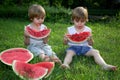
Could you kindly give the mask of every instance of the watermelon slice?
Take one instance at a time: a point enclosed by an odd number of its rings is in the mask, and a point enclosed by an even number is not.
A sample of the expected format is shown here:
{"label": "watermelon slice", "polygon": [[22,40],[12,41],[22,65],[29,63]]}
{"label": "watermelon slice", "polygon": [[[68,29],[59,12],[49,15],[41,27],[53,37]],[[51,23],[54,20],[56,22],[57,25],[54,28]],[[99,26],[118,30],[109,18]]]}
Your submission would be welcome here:
{"label": "watermelon slice", "polygon": [[32,64],[26,63],[19,61],[15,61],[17,60],[13,61],[12,70],[13,68],[13,70],[16,74],[17,75],[21,78],[27,80],[38,80],[43,78],[47,73],[48,69],[43,67],[34,65]]}
{"label": "watermelon slice", "polygon": [[13,60],[17,60],[25,62],[28,62],[33,59],[33,55],[29,50],[22,48],[13,48],[6,50],[0,53],[0,56],[1,60],[4,64],[11,65],[12,65]]}
{"label": "watermelon slice", "polygon": [[83,32],[81,33],[76,33],[72,35],[66,35],[69,41],[75,43],[81,43],[85,41],[89,38],[90,34],[90,32]]}
{"label": "watermelon slice", "polygon": [[40,62],[33,65],[38,66],[40,66],[48,69],[48,72],[46,76],[44,77],[46,78],[51,74],[53,70],[55,65],[54,66],[54,62]]}
{"label": "watermelon slice", "polygon": [[28,26],[24,28],[26,29],[25,30],[29,35],[30,37],[38,39],[41,39],[46,37],[50,34],[51,30],[52,29],[44,29],[41,31],[36,31],[31,28]]}

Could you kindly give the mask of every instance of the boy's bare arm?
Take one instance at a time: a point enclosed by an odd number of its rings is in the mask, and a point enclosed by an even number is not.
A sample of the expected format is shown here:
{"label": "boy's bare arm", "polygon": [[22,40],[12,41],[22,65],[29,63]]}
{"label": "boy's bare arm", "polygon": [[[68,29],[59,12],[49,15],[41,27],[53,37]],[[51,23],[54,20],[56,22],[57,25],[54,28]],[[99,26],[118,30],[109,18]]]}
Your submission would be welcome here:
{"label": "boy's bare arm", "polygon": [[63,42],[66,46],[68,42],[68,39],[66,35],[70,34],[67,32],[69,31],[67,31],[64,36],[63,41]]}
{"label": "boy's bare arm", "polygon": [[24,34],[24,43],[25,45],[29,45],[30,41],[29,36],[25,31]]}

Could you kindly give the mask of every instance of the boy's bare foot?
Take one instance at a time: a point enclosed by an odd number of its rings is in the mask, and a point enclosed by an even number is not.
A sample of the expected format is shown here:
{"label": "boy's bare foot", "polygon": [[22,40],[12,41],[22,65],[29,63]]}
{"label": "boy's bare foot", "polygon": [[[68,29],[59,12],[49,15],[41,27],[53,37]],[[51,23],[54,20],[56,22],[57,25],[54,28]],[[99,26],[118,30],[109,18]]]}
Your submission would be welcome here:
{"label": "boy's bare foot", "polygon": [[107,65],[102,67],[104,68],[102,69],[106,70],[110,70],[114,71],[118,68],[115,66],[111,65]]}
{"label": "boy's bare foot", "polygon": [[52,58],[52,61],[57,63],[61,65],[62,63],[60,59],[58,58]]}
{"label": "boy's bare foot", "polygon": [[61,67],[61,68],[66,69],[70,69],[70,66],[66,64],[62,64]]}
{"label": "boy's bare foot", "polygon": [[51,61],[55,62],[61,65],[62,63],[62,61],[55,55],[50,57]]}

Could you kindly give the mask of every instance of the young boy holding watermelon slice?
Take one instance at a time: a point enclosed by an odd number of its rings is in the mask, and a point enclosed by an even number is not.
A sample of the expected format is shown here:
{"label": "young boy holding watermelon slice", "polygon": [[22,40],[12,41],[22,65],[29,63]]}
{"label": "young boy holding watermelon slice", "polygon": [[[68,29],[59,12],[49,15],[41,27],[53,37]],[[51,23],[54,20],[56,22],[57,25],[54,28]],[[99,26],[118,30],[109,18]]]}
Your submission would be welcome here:
{"label": "young boy holding watermelon slice", "polygon": [[25,26],[24,37],[24,41],[25,45],[27,45],[29,50],[36,56],[38,56],[44,61],[52,61],[60,63],[62,62],[60,60],[52,50],[50,45],[47,44],[48,40],[48,37],[51,31],[50,29],[46,29],[48,28],[43,24],[45,17],[46,14],[44,8],[40,5],[35,4],[31,6],[30,6],[28,11],[28,15],[31,21],[31,23],[29,25]]}
{"label": "young boy holding watermelon slice", "polygon": [[102,67],[102,69],[107,70],[114,70],[112,71],[116,70],[116,66],[110,65],[105,62],[101,56],[98,50],[95,49],[91,46],[93,45],[92,32],[91,28],[90,28],[84,24],[88,21],[88,13],[86,8],[82,7],[75,7],[77,8],[73,9],[72,14],[72,20],[74,24],[74,25],[67,28],[67,32],[64,37],[64,43],[67,44],[68,44],[69,48],[65,51],[67,52],[63,63],[61,66],[63,68],[70,68],[69,64],[73,61],[72,60],[73,56],[77,55],[77,56],[81,55],[88,56],[93,56],[94,59],[96,63]]}

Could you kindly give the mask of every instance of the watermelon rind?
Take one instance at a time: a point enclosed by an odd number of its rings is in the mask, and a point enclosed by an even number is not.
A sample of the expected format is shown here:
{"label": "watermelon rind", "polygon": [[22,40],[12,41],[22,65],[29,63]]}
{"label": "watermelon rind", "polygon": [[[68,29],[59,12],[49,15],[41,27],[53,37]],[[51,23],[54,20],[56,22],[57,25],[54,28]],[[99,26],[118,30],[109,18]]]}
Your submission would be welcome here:
{"label": "watermelon rind", "polygon": [[[21,79],[28,80],[38,80],[43,78],[44,76],[45,78],[46,73],[47,75],[48,69],[38,66],[36,67],[41,69],[38,69],[40,70],[44,70],[44,74],[40,75],[39,77],[35,78],[26,77],[26,75],[21,75],[16,69],[16,65],[18,69],[17,63],[18,63],[22,64],[20,65],[23,66],[23,69],[26,67],[22,65],[26,65],[28,64],[29,66],[29,63],[25,63],[20,61],[14,60],[12,66],[12,68],[16,75],[18,75]],[[34,72],[30,72],[33,74],[34,74]],[[36,68],[35,66],[34,68]],[[21,70],[20,71],[21,73]],[[23,70],[23,72],[24,72],[24,71]],[[37,70],[37,71],[38,71],[38,70]]]}
{"label": "watermelon rind", "polygon": [[[50,31],[45,35],[43,36],[35,36],[30,34],[28,30],[27,32],[27,28],[30,26],[25,26],[25,30],[29,35],[31,38],[40,39],[46,38],[46,37],[50,35],[51,31],[51,29],[45,29],[48,30]],[[38,32],[40,32],[39,30]]]}
{"label": "watermelon rind", "polygon": [[[26,62],[26,63],[30,61],[33,59],[33,54],[28,49],[25,49],[25,48],[10,48],[10,49],[5,50],[0,53],[1,62],[3,62],[4,64],[11,66],[12,65],[12,62],[11,63],[7,62],[5,59],[9,59],[9,56],[10,58],[14,58],[14,57],[17,57],[17,58],[15,58],[16,59],[10,60],[13,61],[13,60],[19,60],[18,58],[22,58],[23,56],[15,56],[14,55],[10,57],[10,55],[8,55],[8,57],[6,57],[7,58],[3,57],[3,56],[5,52],[7,52],[12,50],[18,50],[18,49],[21,49],[27,52],[28,54],[27,55],[29,55],[29,59],[23,62]],[[25,54],[24,55],[25,56]],[[5,58],[5,59],[4,59]]]}
{"label": "watermelon rind", "polygon": [[55,66],[55,63],[53,62],[41,62],[34,64],[34,65],[43,67],[48,69],[48,72],[46,76],[44,77],[46,78],[51,74]]}

